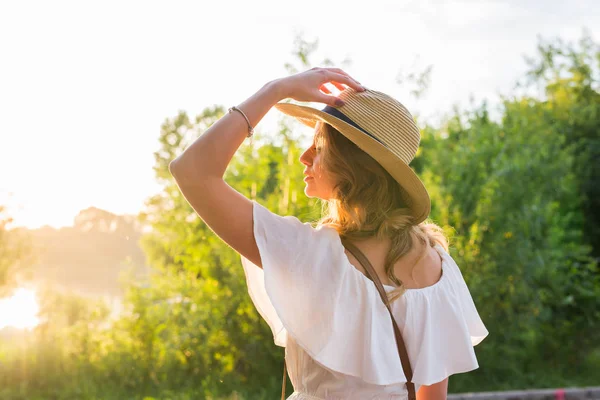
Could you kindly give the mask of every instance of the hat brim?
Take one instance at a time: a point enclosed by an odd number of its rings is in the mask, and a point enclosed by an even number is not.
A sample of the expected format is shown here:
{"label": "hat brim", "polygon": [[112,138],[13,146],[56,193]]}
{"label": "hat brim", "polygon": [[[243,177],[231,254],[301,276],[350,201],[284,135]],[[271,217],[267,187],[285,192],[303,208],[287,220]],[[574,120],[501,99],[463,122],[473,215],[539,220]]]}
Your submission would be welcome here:
{"label": "hat brim", "polygon": [[287,103],[277,103],[274,107],[281,112],[295,118],[305,125],[314,128],[317,122],[323,122],[329,124],[377,161],[402,187],[408,196],[406,200],[414,219],[413,223],[417,224],[423,221],[429,216],[431,209],[430,197],[424,185],[413,170],[385,146],[360,130],[340,119],[320,110],[310,107]]}

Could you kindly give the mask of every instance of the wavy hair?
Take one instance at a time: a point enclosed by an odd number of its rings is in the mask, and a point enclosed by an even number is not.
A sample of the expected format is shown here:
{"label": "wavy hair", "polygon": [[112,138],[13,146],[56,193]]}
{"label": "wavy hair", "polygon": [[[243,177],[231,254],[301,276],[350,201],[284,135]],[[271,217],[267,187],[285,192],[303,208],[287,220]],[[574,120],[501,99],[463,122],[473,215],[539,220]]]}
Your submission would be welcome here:
{"label": "wavy hair", "polygon": [[[403,198],[403,189],[391,175],[374,159],[330,125],[320,122],[315,129],[314,144],[320,149],[322,169],[336,182],[331,199],[322,201],[322,218],[317,221],[317,225],[326,225],[334,228],[341,237],[348,239],[361,239],[372,237],[391,239],[391,249],[385,260],[385,271],[390,280],[400,287],[387,294],[391,302],[404,294],[405,289],[401,281],[395,276],[393,268],[395,262],[411,250],[416,240],[432,246],[437,242],[448,251],[448,240],[439,226],[431,222],[425,221],[415,225]],[[417,263],[426,255],[427,247],[423,246],[423,250],[411,270],[411,277]]]}

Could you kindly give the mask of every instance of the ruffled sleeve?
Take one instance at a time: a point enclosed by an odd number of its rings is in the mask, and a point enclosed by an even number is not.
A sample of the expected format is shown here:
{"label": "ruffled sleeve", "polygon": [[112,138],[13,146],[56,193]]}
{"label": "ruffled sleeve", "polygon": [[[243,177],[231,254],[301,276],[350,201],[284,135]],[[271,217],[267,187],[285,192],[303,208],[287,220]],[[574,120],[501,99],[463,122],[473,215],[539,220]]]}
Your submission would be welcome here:
{"label": "ruffled sleeve", "polygon": [[[262,262],[262,270],[242,255],[241,260],[246,276],[249,294],[256,308],[271,328],[276,346],[286,346],[288,335],[316,361],[332,371],[356,377],[367,383],[379,385],[391,385],[406,382],[397,350],[391,318],[373,282],[350,264],[336,230],[329,227],[314,227],[291,216],[278,216],[253,200],[253,231]],[[437,284],[423,289],[409,290],[398,300],[392,303],[392,311],[403,333],[413,371],[413,381],[417,384],[430,384],[441,381],[448,375],[477,368],[473,346],[482,340],[487,334],[456,264],[438,244],[438,249],[443,258],[443,277]]]}
{"label": "ruffled sleeve", "polygon": [[435,247],[443,260],[443,274],[441,280],[435,285],[422,289],[406,291],[404,300],[406,317],[406,324],[403,331],[413,369],[413,380],[416,384],[429,385],[440,381],[453,374],[467,372],[479,367],[473,347],[481,342],[489,334],[480,317],[461,272],[455,261],[438,243]]}
{"label": "ruffled sleeve", "polygon": [[369,383],[378,384],[389,384],[405,382],[396,348],[391,319],[375,288],[370,281],[365,283],[366,277],[350,265],[341,245],[336,230],[328,227],[313,228],[309,223],[303,223],[295,217],[274,214],[253,200],[254,235],[261,257],[262,269],[244,257],[240,257],[246,276],[249,294],[258,311],[271,328],[276,346],[286,346],[288,333],[314,360],[331,370],[360,378]]}

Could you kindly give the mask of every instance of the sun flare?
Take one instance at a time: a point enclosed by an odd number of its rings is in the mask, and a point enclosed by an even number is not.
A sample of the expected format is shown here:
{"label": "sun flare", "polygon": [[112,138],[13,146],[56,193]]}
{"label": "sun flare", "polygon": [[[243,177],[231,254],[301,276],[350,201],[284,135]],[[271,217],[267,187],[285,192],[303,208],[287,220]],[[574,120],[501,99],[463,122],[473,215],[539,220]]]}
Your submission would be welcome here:
{"label": "sun flare", "polygon": [[39,306],[37,302],[35,291],[31,289],[18,288],[11,297],[0,300],[0,329],[7,327],[12,327],[20,329],[29,329],[33,328],[39,324],[39,319],[37,315],[39,311]]}

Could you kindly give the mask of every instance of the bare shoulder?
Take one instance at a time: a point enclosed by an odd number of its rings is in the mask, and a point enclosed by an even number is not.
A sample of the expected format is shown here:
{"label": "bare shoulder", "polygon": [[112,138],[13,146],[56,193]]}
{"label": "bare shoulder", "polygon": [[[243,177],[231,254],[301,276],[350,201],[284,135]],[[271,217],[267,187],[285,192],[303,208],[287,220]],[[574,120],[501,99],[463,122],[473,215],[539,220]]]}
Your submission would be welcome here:
{"label": "bare shoulder", "polygon": [[[405,288],[412,289],[418,289],[433,285],[441,279],[442,269],[442,259],[437,249],[429,245],[422,245],[419,247],[413,248],[410,252],[399,259],[394,266],[394,274],[399,280],[403,282]],[[396,286],[386,275],[384,265],[388,249],[383,246],[372,245],[356,244],[369,260],[380,278],[383,284],[391,286]],[[348,250],[344,250],[351,264],[362,273],[366,275],[366,271],[354,256]],[[426,253],[419,259],[422,250]],[[424,250],[424,246],[428,247]]]}
{"label": "bare shoulder", "polygon": [[420,288],[434,285],[439,281],[443,272],[443,260],[439,252],[435,247],[427,245],[426,254],[419,263],[415,265],[412,275],[414,281],[417,287]]}

